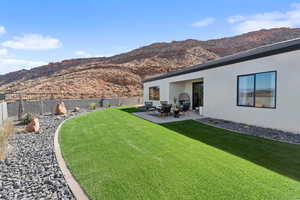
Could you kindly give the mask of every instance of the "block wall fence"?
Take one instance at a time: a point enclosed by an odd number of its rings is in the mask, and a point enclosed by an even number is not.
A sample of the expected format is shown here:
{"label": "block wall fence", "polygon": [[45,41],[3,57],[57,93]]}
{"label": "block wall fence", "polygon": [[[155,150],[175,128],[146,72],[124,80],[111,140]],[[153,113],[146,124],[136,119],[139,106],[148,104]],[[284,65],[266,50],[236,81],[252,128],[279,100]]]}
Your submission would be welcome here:
{"label": "block wall fence", "polygon": [[[99,98],[87,99],[68,99],[62,100],[66,106],[67,110],[72,110],[76,107],[78,107],[84,109],[88,109],[90,104],[94,103],[101,107],[117,106],[121,105],[126,106],[134,105],[143,104],[143,98],[141,97],[133,97],[129,98],[119,98],[103,99]],[[23,113],[33,113],[40,114],[51,113],[53,112],[56,105],[56,104],[60,102],[60,100],[43,100],[33,101],[29,100],[31,101],[23,101]],[[6,116],[11,117],[19,116],[18,115],[19,105],[19,101],[14,101],[16,102],[7,102]]]}

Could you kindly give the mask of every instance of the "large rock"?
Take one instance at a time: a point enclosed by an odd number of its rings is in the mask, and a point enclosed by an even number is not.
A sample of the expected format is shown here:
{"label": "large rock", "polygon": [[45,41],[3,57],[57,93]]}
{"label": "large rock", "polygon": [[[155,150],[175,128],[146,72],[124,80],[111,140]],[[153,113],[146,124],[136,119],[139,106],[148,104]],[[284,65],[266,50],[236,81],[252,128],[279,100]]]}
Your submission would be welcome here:
{"label": "large rock", "polygon": [[62,102],[57,104],[55,109],[54,114],[59,115],[66,115],[67,114],[67,110],[64,103]]}
{"label": "large rock", "polygon": [[75,107],[74,110],[74,112],[80,112],[80,108],[79,107]]}
{"label": "large rock", "polygon": [[40,129],[39,120],[38,118],[35,118],[27,125],[25,130],[28,132],[39,132]]}

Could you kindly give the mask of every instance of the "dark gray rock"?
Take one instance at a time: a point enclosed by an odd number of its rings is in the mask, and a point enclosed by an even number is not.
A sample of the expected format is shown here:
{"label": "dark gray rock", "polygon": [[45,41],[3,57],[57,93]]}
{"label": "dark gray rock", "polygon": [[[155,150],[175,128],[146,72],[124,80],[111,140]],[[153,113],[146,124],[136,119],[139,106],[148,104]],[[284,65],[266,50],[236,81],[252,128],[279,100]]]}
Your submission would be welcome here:
{"label": "dark gray rock", "polygon": [[217,119],[209,118],[201,118],[203,119],[198,119],[197,121],[210,125],[221,128],[229,129],[230,130],[237,131],[243,134],[253,135],[256,136],[270,139],[285,142],[300,144],[300,134],[297,134],[283,131],[275,129],[272,129],[254,126],[246,124],[233,122],[231,121]]}
{"label": "dark gray rock", "polygon": [[67,118],[63,116],[46,115],[39,117],[41,129],[40,134],[19,132],[15,134],[10,140],[9,142],[13,149],[8,155],[6,161],[0,161],[0,199],[18,200],[33,199],[60,199],[71,200],[75,199],[65,180],[57,162],[54,151],[54,137],[56,129],[62,121]]}

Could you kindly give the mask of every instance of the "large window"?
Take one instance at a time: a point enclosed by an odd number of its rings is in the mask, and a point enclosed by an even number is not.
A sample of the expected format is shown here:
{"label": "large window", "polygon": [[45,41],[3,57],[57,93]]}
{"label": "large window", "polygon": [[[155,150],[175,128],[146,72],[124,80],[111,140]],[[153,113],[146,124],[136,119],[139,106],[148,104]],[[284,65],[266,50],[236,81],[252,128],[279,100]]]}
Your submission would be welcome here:
{"label": "large window", "polygon": [[150,87],[149,90],[149,100],[160,100],[160,91],[159,87]]}
{"label": "large window", "polygon": [[238,76],[238,97],[237,102],[238,106],[258,107],[263,108],[275,108],[276,106],[276,79],[277,73],[274,71],[270,72],[266,72],[254,74]]}

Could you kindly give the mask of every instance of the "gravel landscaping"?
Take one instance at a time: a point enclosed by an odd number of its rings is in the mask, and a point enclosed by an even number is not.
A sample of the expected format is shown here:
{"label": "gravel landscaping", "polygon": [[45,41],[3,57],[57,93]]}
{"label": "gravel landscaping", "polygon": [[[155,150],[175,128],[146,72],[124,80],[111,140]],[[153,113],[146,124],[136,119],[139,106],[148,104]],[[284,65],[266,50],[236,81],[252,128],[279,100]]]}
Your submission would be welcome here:
{"label": "gravel landscaping", "polygon": [[217,119],[207,118],[201,118],[203,119],[198,119],[197,121],[210,125],[217,127],[231,130],[240,132],[240,133],[257,136],[261,137],[275,140],[285,142],[300,144],[300,134],[297,134],[283,131],[274,129],[264,128],[245,124],[241,123],[238,123],[230,121]]}
{"label": "gravel landscaping", "polygon": [[[39,117],[41,129],[39,134],[33,133],[26,133],[22,131],[16,133],[10,140],[11,149],[6,160],[4,161],[0,161],[0,199],[9,200],[50,199],[75,199],[67,184],[66,183],[62,173],[57,163],[53,147],[54,136],[57,128],[62,121],[67,118],[63,116],[46,115]],[[76,113],[72,113],[69,117],[74,116]]]}

